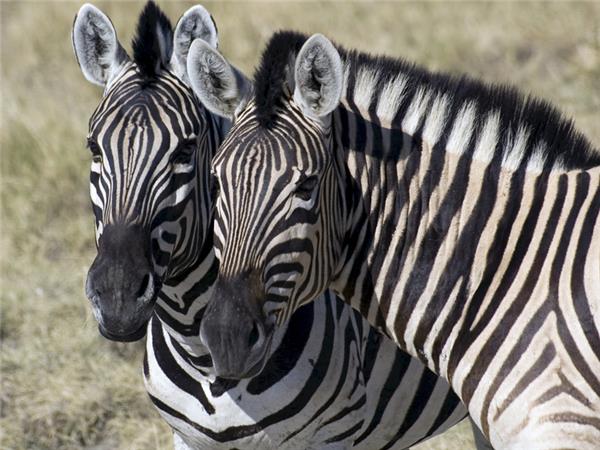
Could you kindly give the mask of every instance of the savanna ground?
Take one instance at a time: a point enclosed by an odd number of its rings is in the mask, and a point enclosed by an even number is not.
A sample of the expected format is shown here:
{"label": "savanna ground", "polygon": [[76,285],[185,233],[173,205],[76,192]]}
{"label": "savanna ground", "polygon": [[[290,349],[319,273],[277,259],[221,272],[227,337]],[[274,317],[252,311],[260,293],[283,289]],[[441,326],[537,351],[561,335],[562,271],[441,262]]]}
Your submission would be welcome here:
{"label": "savanna ground", "polygon": [[[0,356],[1,370],[0,447],[4,449],[113,449],[171,448],[170,432],[145,396],[141,376],[142,345],[118,345],[100,338],[83,292],[84,277],[94,255],[93,224],[88,197],[89,153],[84,147],[88,118],[99,100],[102,91],[84,80],[71,53],[70,28],[80,2],[26,2],[1,2],[1,228],[0,233],[1,277]],[[509,82],[550,100],[575,119],[578,126],[600,147],[600,4],[588,3],[287,3],[205,3],[219,26],[222,52],[249,75],[267,38],[278,28],[294,28],[309,32],[322,32],[348,47],[408,58],[435,69],[469,73],[489,81]],[[113,20],[122,43],[128,47],[142,2],[101,2],[97,3]],[[467,449],[473,446],[468,426],[460,426],[447,435],[424,444],[421,449]],[[161,2],[173,22],[193,3]]]}

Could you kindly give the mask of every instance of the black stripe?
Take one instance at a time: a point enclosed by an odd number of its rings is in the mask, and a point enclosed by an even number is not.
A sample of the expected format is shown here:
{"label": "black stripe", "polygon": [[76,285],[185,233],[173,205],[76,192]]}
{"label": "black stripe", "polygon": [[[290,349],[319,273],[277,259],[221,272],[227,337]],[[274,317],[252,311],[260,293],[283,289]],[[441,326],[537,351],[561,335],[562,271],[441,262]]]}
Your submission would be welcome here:
{"label": "black stripe", "polygon": [[164,339],[162,328],[159,321],[152,321],[152,332],[153,352],[157,362],[161,369],[168,378],[182,390],[198,400],[202,405],[208,414],[211,415],[215,413],[215,409],[208,399],[201,386],[198,382],[188,375],[186,371],[181,368],[171,354]]}
{"label": "black stripe", "polygon": [[370,423],[361,435],[356,438],[355,445],[368,438],[375,429],[380,423],[389,402],[394,395],[404,377],[412,359],[409,355],[401,351],[396,351],[394,355],[394,360],[390,371],[383,386],[379,399]]}

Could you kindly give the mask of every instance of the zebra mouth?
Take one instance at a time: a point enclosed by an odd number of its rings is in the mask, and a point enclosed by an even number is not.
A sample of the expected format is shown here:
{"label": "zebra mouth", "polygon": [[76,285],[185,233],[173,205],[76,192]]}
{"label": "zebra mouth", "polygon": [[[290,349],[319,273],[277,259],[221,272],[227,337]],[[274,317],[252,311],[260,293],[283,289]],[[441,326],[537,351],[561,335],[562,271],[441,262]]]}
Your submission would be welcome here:
{"label": "zebra mouth", "polygon": [[269,338],[262,353],[253,362],[249,363],[252,364],[249,368],[245,368],[243,372],[233,372],[220,370],[215,365],[213,360],[212,362],[212,366],[215,370],[215,374],[220,378],[230,380],[241,380],[254,378],[260,374],[272,356],[270,350],[272,342],[272,338]]}
{"label": "zebra mouth", "polygon": [[147,320],[135,331],[131,333],[127,334],[118,334],[112,333],[107,330],[100,324],[98,326],[99,331],[102,336],[112,341],[121,342],[133,342],[138,341],[145,337],[147,329]]}
{"label": "zebra mouth", "polygon": [[272,343],[272,333],[268,338],[264,351],[262,355],[255,364],[245,371],[246,372],[242,375],[235,378],[242,379],[247,379],[252,378],[260,374],[266,365],[272,355],[271,356],[270,350]]}
{"label": "zebra mouth", "polygon": [[237,379],[249,379],[254,377],[260,374],[265,366],[268,359],[269,358],[263,357],[241,375],[234,377]]}

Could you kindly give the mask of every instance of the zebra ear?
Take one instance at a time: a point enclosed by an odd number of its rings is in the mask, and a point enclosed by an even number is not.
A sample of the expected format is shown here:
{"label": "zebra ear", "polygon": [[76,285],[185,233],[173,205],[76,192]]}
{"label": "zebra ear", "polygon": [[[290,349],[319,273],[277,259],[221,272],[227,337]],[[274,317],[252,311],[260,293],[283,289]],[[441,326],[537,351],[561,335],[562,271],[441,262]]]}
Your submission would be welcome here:
{"label": "zebra ear", "polygon": [[119,42],[114,28],[109,18],[97,8],[89,4],[84,4],[75,17],[72,32],[72,43],[77,61],[86,79],[95,84],[102,86],[107,86],[119,72],[123,65],[129,61],[129,57]]}
{"label": "zebra ear", "polygon": [[187,70],[190,84],[195,93],[206,108],[213,113],[230,119],[234,118],[236,112],[240,110],[250,97],[252,90],[252,84],[242,73],[229,64],[219,52],[201,39],[197,39],[191,44],[187,62]]}
{"label": "zebra ear", "polygon": [[171,65],[173,72],[183,80],[187,82],[187,63],[188,53],[192,42],[196,39],[202,39],[214,48],[218,48],[218,32],[214,20],[208,11],[202,5],[196,5],[186,11],[179,20],[176,26],[174,36],[174,48],[173,55],[171,59]]}
{"label": "zebra ear", "polygon": [[343,78],[343,71],[341,58],[338,52],[331,42],[321,34],[315,34],[306,41],[298,53],[295,64],[294,77],[294,100],[308,117],[320,118],[330,113],[338,106],[342,96]]}

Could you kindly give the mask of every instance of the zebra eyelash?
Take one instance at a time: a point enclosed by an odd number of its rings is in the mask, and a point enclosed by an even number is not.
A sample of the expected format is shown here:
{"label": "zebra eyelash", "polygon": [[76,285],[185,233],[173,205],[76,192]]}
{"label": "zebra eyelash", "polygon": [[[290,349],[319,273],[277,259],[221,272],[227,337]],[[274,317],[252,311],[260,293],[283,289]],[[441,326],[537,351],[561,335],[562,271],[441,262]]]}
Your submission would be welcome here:
{"label": "zebra eyelash", "polygon": [[101,149],[97,142],[93,139],[93,138],[89,137],[87,138],[86,147],[91,151],[92,155],[92,162],[95,163],[101,163],[102,161],[102,154]]}
{"label": "zebra eyelash", "polygon": [[299,180],[294,191],[294,195],[302,200],[306,201],[310,200],[315,189],[318,185],[318,178],[316,175],[312,175],[303,178]]}
{"label": "zebra eyelash", "polygon": [[178,147],[173,153],[171,157],[171,164],[189,164],[198,146],[196,138],[193,138],[187,139],[181,143]]}
{"label": "zebra eyelash", "polygon": [[98,144],[93,138],[89,137],[88,136],[86,143],[86,148],[87,148],[94,154],[100,153],[100,148]]}

